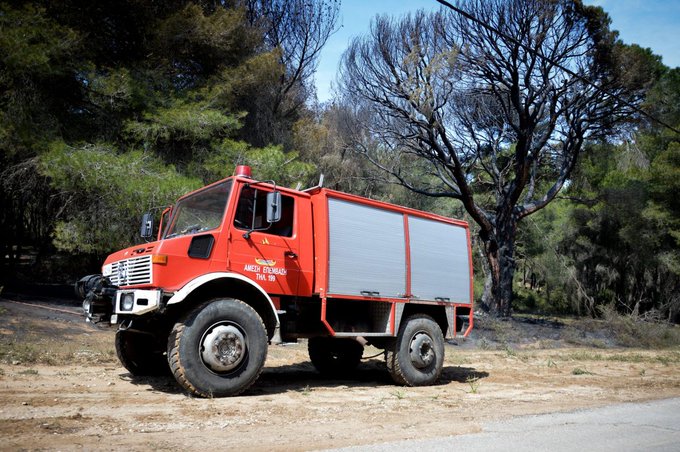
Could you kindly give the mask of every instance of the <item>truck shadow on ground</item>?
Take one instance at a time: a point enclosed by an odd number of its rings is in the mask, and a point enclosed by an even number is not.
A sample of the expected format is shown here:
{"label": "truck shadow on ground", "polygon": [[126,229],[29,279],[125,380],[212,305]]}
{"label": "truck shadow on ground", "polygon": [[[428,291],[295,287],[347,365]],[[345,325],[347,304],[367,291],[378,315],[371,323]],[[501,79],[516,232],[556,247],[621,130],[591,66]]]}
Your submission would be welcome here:
{"label": "truck shadow on ground", "polygon": [[[361,363],[357,369],[345,375],[337,376],[326,376],[317,372],[311,363],[307,362],[265,368],[256,383],[240,396],[249,396],[274,395],[290,392],[303,392],[319,388],[372,388],[384,386],[396,386],[386,368],[384,361],[370,360]],[[172,376],[154,377],[137,377],[127,373],[121,373],[120,378],[142,387],[146,386],[151,391],[157,391],[169,394],[180,394],[184,392]],[[452,383],[468,383],[473,380],[478,380],[489,376],[488,372],[481,372],[469,367],[445,366],[437,385],[446,385]]]}

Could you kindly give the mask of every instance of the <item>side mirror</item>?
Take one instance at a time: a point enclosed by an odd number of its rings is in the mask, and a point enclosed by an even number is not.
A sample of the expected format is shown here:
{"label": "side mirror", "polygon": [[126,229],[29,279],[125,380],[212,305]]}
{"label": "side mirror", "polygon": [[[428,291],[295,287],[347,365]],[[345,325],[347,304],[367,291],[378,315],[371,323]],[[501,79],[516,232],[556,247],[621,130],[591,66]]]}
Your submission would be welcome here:
{"label": "side mirror", "polygon": [[153,233],[153,214],[150,212],[148,212],[143,215],[142,220],[141,228],[140,230],[140,234],[143,239],[148,239],[152,237]]}
{"label": "side mirror", "polygon": [[277,191],[275,192],[271,192],[267,194],[266,203],[266,221],[271,224],[280,221],[281,217],[281,193]]}

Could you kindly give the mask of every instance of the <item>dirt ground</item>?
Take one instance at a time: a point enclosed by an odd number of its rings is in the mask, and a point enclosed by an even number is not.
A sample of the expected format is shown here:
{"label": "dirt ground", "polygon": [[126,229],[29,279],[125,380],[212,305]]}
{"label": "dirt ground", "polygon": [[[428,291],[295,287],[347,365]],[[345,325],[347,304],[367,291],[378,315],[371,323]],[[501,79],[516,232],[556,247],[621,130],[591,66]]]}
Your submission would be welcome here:
{"label": "dirt ground", "polygon": [[[658,350],[570,347],[546,348],[546,342],[537,337],[519,344],[495,344],[480,336],[446,348],[446,365],[439,385],[429,387],[407,388],[393,385],[380,357],[364,361],[352,379],[331,380],[320,377],[308,361],[306,343],[270,347],[265,369],[257,383],[241,397],[220,399],[196,399],[184,394],[171,378],[133,378],[116,360],[113,343],[114,332],[97,330],[82,321],[74,307],[30,300],[12,301],[0,298],[0,450],[57,450],[90,449],[169,450],[186,449],[311,450],[477,432],[484,422],[515,416],[573,410],[610,404],[680,396],[680,348]],[[380,352],[367,347],[366,357]]]}

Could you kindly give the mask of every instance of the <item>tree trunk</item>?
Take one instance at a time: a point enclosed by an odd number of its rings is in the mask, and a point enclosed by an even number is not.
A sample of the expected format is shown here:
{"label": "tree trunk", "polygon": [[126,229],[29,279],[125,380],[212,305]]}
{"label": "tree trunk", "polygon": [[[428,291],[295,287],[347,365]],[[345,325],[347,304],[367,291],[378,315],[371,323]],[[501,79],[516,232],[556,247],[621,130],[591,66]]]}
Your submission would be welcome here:
{"label": "tree trunk", "polygon": [[515,269],[515,261],[514,256],[516,228],[516,220],[511,220],[503,224],[498,224],[495,234],[485,241],[485,252],[490,271],[486,279],[482,301],[489,307],[491,315],[508,319],[511,315],[513,292],[513,281]]}

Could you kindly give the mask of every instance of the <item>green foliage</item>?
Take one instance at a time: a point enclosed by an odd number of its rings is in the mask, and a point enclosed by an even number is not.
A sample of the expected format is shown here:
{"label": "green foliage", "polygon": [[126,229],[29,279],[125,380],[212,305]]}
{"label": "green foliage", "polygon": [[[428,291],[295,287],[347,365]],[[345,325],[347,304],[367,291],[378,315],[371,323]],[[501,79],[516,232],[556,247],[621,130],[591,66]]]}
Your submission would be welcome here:
{"label": "green foliage", "polygon": [[55,225],[54,244],[58,249],[70,252],[89,253],[102,253],[134,243],[140,212],[147,208],[171,204],[178,196],[201,186],[200,181],[182,176],[171,166],[166,165],[154,155],[137,150],[119,154],[112,145],[105,143],[86,145],[75,148],[62,143],[53,143],[50,150],[40,157],[39,168],[50,180],[54,188],[69,195],[65,216]]}
{"label": "green foliage", "polygon": [[649,180],[650,203],[643,213],[646,218],[653,222],[658,229],[668,231],[669,238],[673,240],[676,247],[680,247],[680,197],[676,194],[680,193],[680,142],[671,142],[668,147],[656,156],[651,164]]}
{"label": "green foliage", "polygon": [[80,47],[79,35],[68,27],[48,17],[45,8],[28,4],[16,9],[3,2],[0,6],[0,88],[0,168],[20,159],[30,158],[36,154],[34,144],[50,138],[58,134],[57,121],[52,108],[54,104],[60,102],[64,89],[58,85],[74,68],[73,58]]}
{"label": "green foliage", "polygon": [[[548,270],[540,275],[539,289],[529,288],[528,294],[520,290],[520,296],[530,305],[533,298],[537,306],[542,306],[548,286],[558,287],[574,311],[613,318],[611,325],[625,325],[607,312],[614,311],[628,315],[633,319],[644,318],[654,320],[680,321],[680,202],[677,194],[680,190],[680,136],[658,124],[645,124],[628,143],[590,145],[580,163],[566,194],[574,203],[561,202],[554,205],[565,209],[562,216],[553,218],[539,228],[547,232],[545,243],[553,245],[555,258],[561,262],[563,268],[546,266],[546,255],[540,247],[533,246],[534,239],[524,226],[521,235],[526,255],[525,265],[533,266],[539,262]],[[680,70],[666,70],[646,98],[645,107],[657,117],[671,124],[680,125]],[[630,332],[646,327],[638,327],[630,323]],[[543,242],[542,234],[535,236]]]}
{"label": "green foliage", "polygon": [[[261,39],[256,29],[248,26],[244,10],[240,8],[215,8],[212,13],[207,13],[200,5],[193,3],[188,3],[185,7],[181,8],[159,23],[157,28],[153,31],[154,46],[161,50],[163,55],[172,55],[176,60],[194,63],[194,68],[203,69],[209,71],[218,66],[232,66],[240,64],[242,60],[252,54],[253,48],[258,45]],[[194,73],[198,71],[180,67],[182,74]]]}
{"label": "green foliage", "polygon": [[229,134],[240,127],[240,123],[235,115],[227,115],[218,109],[206,107],[200,103],[189,103],[182,101],[177,101],[174,106],[159,109],[153,112],[146,112],[142,121],[128,121],[125,126],[125,132],[134,139],[149,145],[154,145],[160,141],[183,140],[207,140],[214,136]]}
{"label": "green foliage", "polygon": [[[677,236],[680,229],[680,212],[677,201],[678,177],[680,173],[680,162],[677,156],[680,149],[676,143],[671,143],[666,150],[638,148],[633,144],[594,147],[581,167],[575,185],[570,188],[570,193],[576,197],[591,199],[590,203],[574,206],[569,224],[574,234],[562,239],[561,247],[571,260],[578,280],[590,297],[574,303],[594,315],[599,315],[598,306],[612,305],[625,314],[643,315],[656,319],[675,320],[680,310],[680,259]],[[650,163],[647,155],[656,155]]]}
{"label": "green foliage", "polygon": [[[537,277],[538,284],[528,284],[525,277],[517,278],[518,308],[551,312],[572,311],[603,317],[611,309],[638,319],[680,321],[680,203],[677,194],[680,190],[680,140],[676,134],[656,124],[647,124],[629,143],[590,145],[580,163],[566,194],[570,201],[558,201],[533,217],[521,227],[518,251],[522,258],[517,269]],[[672,102],[680,98],[680,72],[676,69],[665,72],[655,87],[651,89],[644,105],[657,116],[673,124],[680,124],[680,108]],[[618,320],[611,325],[624,324]]]}
{"label": "green foliage", "polygon": [[575,301],[583,296],[573,271],[573,263],[569,256],[564,255],[559,247],[560,242],[574,233],[569,221],[574,207],[569,201],[558,199],[540,211],[523,221],[519,226],[517,246],[518,266],[515,276],[514,307],[518,312],[536,312],[560,314],[572,312]]}
{"label": "green foliage", "polygon": [[[169,204],[186,191],[231,174],[236,164],[250,164],[258,178],[269,178],[287,186],[308,181],[315,169],[292,150],[292,123],[304,114],[311,91],[282,91],[282,76],[294,68],[283,67],[282,46],[289,40],[320,39],[309,34],[313,29],[293,28],[295,17],[282,28],[279,42],[272,46],[265,38],[268,18],[250,2],[91,2],[80,0],[57,2],[37,0],[0,5],[0,279],[9,278],[25,259],[28,248],[37,259],[30,272],[42,267],[41,261],[59,265],[54,253],[70,253],[72,262],[99,261],[104,254],[136,241],[140,213],[148,208]],[[302,60],[307,71],[316,65],[314,58]],[[286,102],[285,116],[276,112],[276,106]],[[74,273],[92,270],[68,269]]]}
{"label": "green foliage", "polygon": [[316,170],[315,165],[299,161],[299,155],[296,151],[284,152],[281,146],[269,146],[262,148],[255,148],[244,142],[224,139],[206,159],[202,165],[204,173],[204,179],[213,180],[225,177],[232,174],[236,166],[246,164],[251,166],[254,175],[260,180],[274,180],[277,184],[285,186],[294,186],[298,183],[303,184]]}
{"label": "green foliage", "polygon": [[129,68],[118,68],[114,69],[97,71],[93,69],[86,74],[83,79],[87,80],[87,90],[86,92],[87,100],[99,108],[113,112],[123,112],[138,105],[132,104],[136,102],[138,104],[143,100],[136,98],[140,95],[143,88],[138,85]]}
{"label": "green foliage", "polygon": [[14,9],[5,3],[1,3],[0,26],[0,61],[2,61],[4,78],[11,74],[15,76],[27,74],[45,76],[57,72],[62,72],[67,69],[55,63],[74,51],[79,41],[79,36],[71,29],[55,22],[46,16],[44,8],[29,4],[23,5],[22,9]]}
{"label": "green foliage", "polygon": [[[677,87],[680,86],[680,68],[667,69],[657,83],[647,94],[644,105],[646,110],[655,117],[663,120],[667,123],[672,125],[680,124],[680,92]],[[644,130],[645,134],[640,137],[646,148],[651,149],[655,148],[660,150],[665,148],[669,141],[677,140],[676,134],[670,130],[657,124],[651,123]],[[651,145],[649,141],[657,142]]]}

